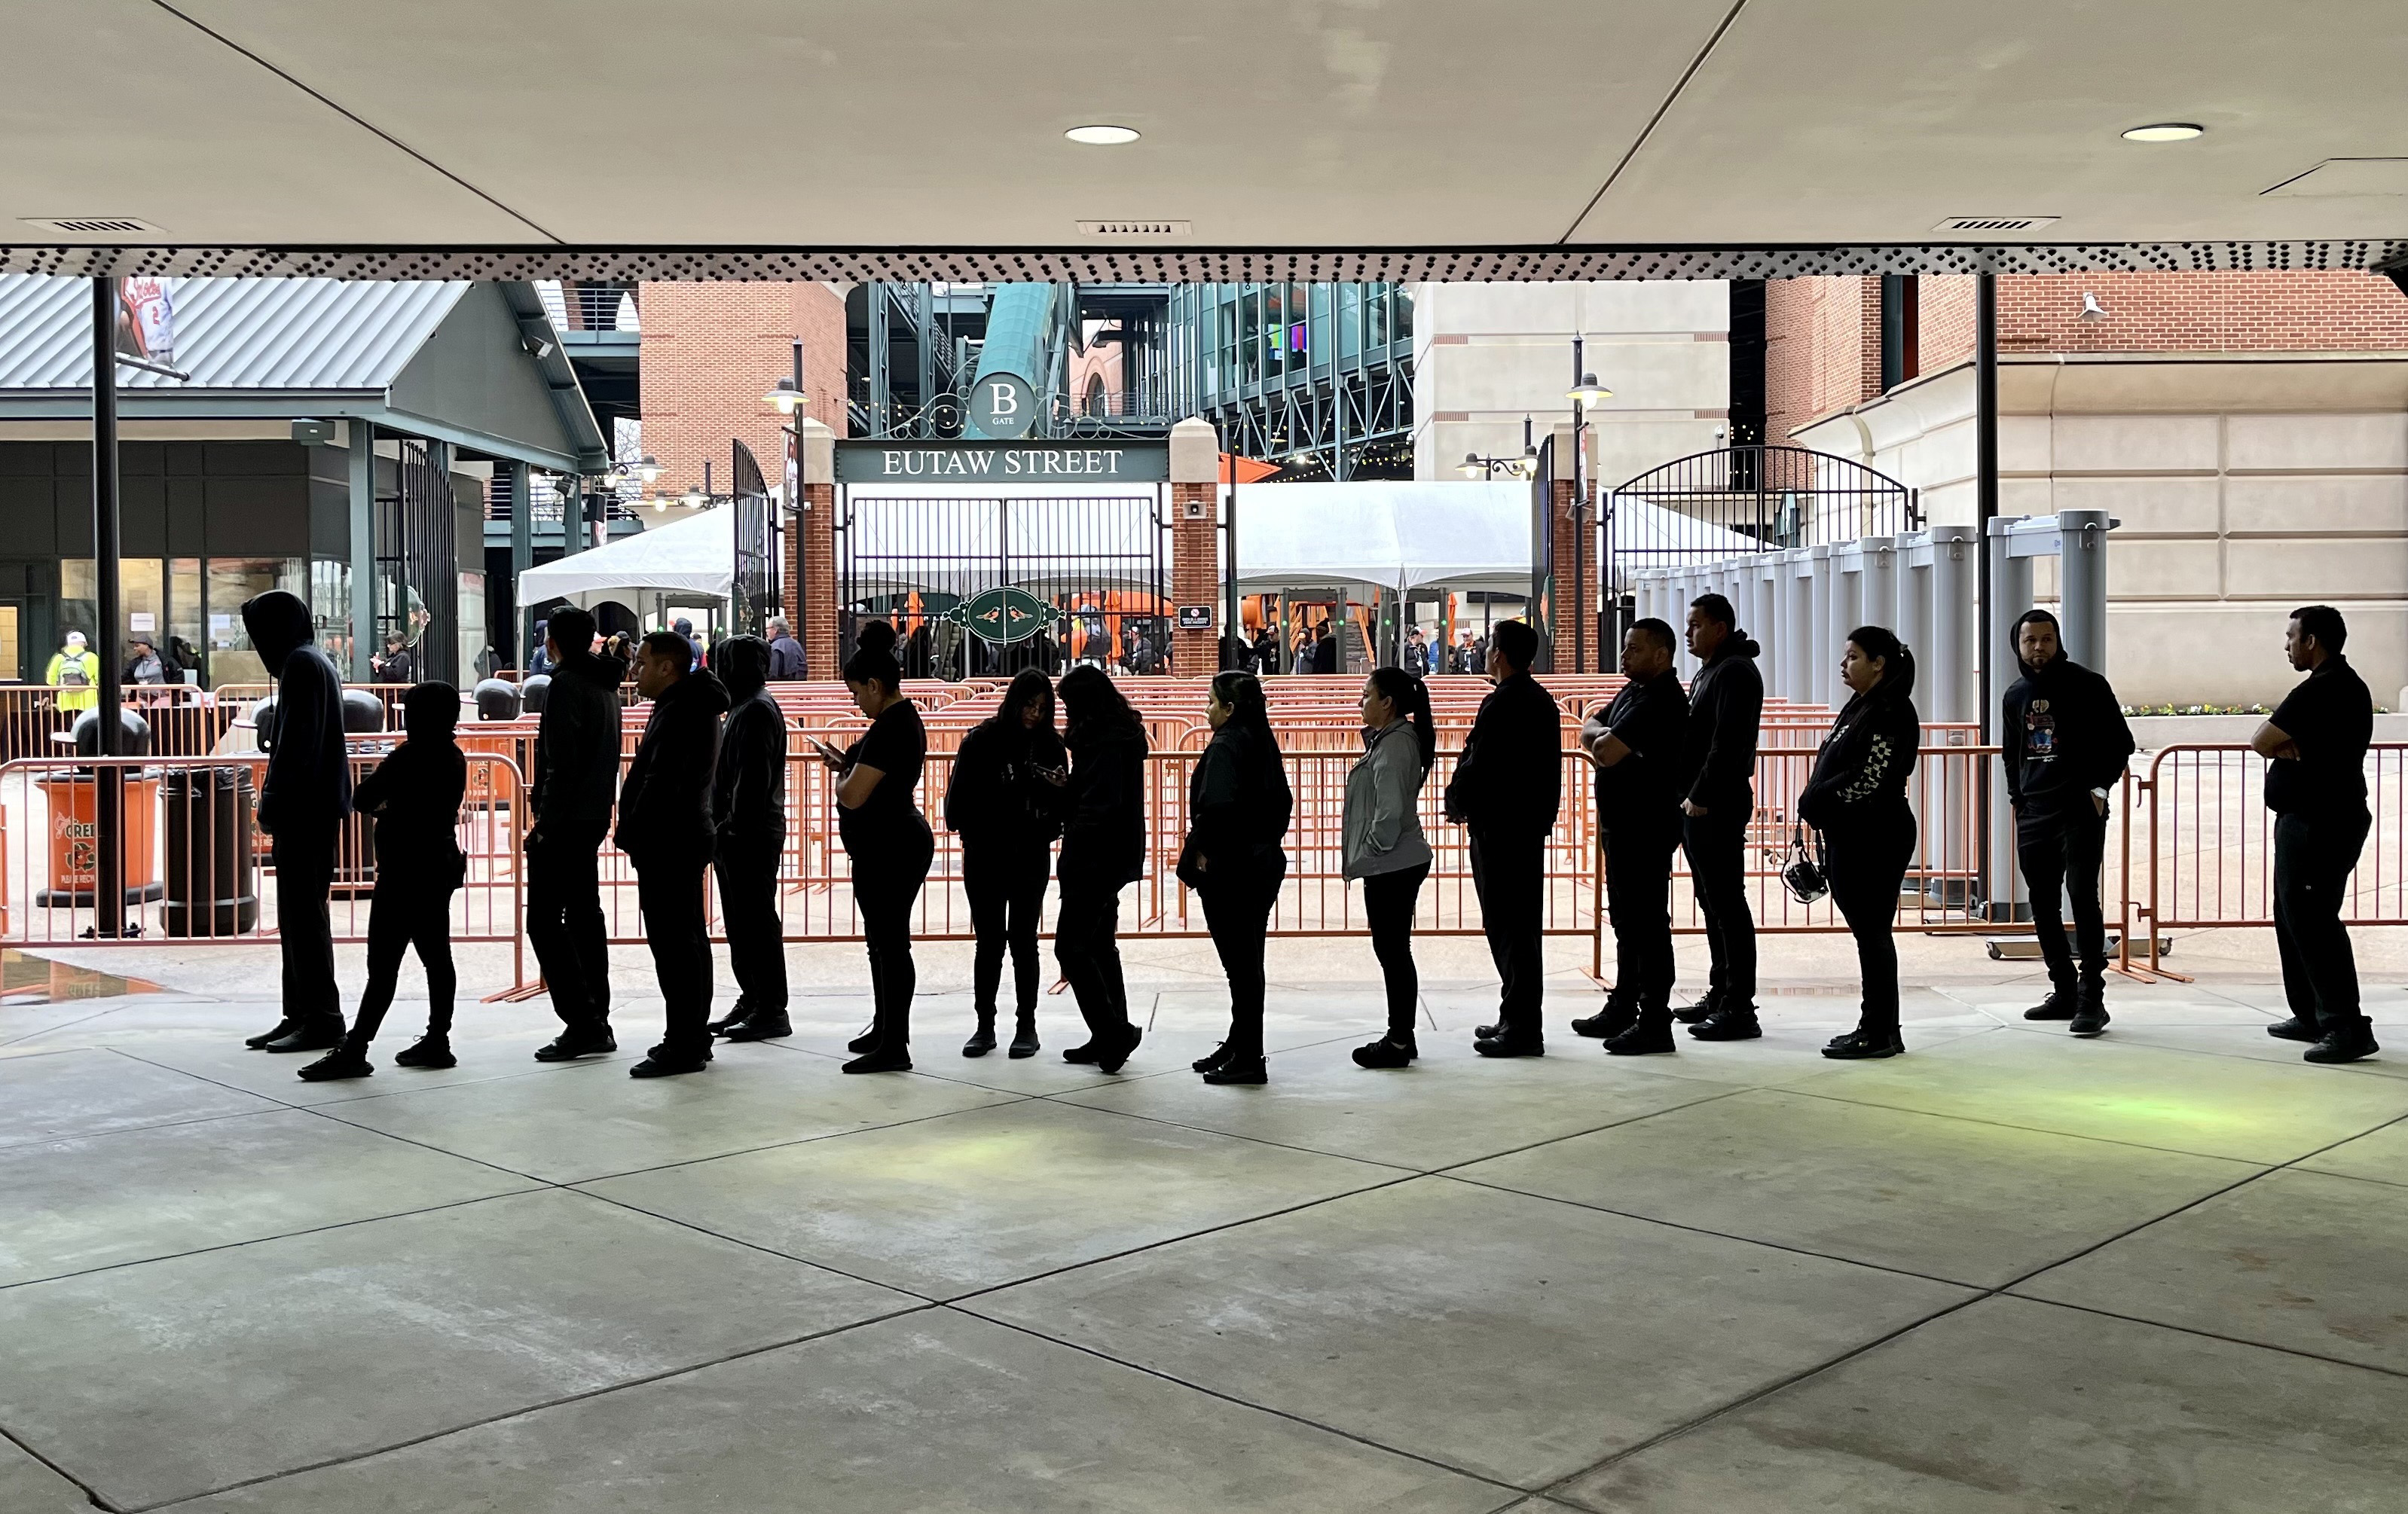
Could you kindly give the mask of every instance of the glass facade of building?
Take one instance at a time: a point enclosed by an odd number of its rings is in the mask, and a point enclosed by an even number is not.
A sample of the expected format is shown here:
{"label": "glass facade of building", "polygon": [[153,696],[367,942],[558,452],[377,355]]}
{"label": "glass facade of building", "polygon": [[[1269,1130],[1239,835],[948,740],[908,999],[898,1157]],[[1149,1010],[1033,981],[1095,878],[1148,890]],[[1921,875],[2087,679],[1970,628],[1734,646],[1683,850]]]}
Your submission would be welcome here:
{"label": "glass facade of building", "polygon": [[1290,478],[1411,477],[1412,298],[1409,287],[1395,283],[1186,283],[1169,287],[1168,321],[1170,407],[1173,415],[1204,417],[1225,427],[1238,452],[1283,464]]}

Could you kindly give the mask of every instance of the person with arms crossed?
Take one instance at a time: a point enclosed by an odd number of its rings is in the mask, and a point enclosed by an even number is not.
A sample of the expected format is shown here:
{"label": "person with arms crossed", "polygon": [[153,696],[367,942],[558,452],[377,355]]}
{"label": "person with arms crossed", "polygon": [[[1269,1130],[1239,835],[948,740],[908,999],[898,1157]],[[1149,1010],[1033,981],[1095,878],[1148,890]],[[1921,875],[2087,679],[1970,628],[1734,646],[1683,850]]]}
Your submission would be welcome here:
{"label": "person with arms crossed", "polygon": [[664,1001],[665,1036],[629,1074],[642,1079],[700,1071],[713,1060],[709,1013],[714,987],[704,887],[714,847],[713,782],[721,736],[720,717],[730,707],[726,688],[714,674],[694,664],[693,643],[673,632],[654,632],[642,638],[637,661],[637,693],[652,706],[619,794],[614,841],[635,866],[644,932]]}
{"label": "person with arms crossed", "polygon": [[1674,1052],[1670,1002],[1676,974],[1669,907],[1671,861],[1682,836],[1680,794],[1690,706],[1674,669],[1676,640],[1671,627],[1658,618],[1636,621],[1625,636],[1619,663],[1627,681],[1606,710],[1589,716],[1580,736],[1596,764],[1596,798],[1606,872],[1607,904],[1616,945],[1615,984],[1599,1014],[1571,1022],[1575,1033],[1602,1037],[1607,1054],[1625,1055]]}

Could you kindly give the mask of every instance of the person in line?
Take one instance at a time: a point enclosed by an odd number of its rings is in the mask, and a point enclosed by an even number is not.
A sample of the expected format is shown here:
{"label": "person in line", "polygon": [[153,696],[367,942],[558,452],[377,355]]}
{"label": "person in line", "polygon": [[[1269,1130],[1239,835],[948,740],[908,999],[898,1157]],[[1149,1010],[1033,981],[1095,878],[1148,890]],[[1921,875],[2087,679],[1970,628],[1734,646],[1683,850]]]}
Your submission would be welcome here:
{"label": "person in line", "polygon": [[1558,814],[1561,786],[1561,713],[1555,702],[1530,674],[1539,647],[1537,631],[1526,621],[1510,620],[1496,626],[1490,653],[1495,689],[1484,699],[1445,793],[1445,815],[1469,830],[1469,852],[1488,949],[1501,978],[1498,1020],[1478,1029],[1474,1050],[1485,1057],[1543,1056],[1543,930],[1545,907],[1545,847]]}
{"label": "person in line", "polygon": [[1255,662],[1254,671],[1260,676],[1271,676],[1279,672],[1280,648],[1278,636],[1268,623],[1259,628],[1254,640]]}
{"label": "person in line", "polygon": [[637,750],[629,762],[619,797],[613,840],[635,866],[643,929],[664,1002],[665,1036],[629,1073],[643,1079],[701,1071],[713,1060],[709,1010],[713,993],[713,971],[706,912],[705,883],[714,847],[713,782],[721,740],[720,717],[730,707],[726,688],[715,675],[694,663],[692,642],[674,633],[654,632],[643,637],[636,663],[637,693],[652,706]]}
{"label": "person in line", "polygon": [[1014,676],[996,713],[964,735],[944,801],[945,825],[961,837],[963,882],[974,933],[974,1031],[962,1049],[965,1057],[981,1057],[994,1049],[996,1002],[1008,947],[1013,971],[1017,1020],[1007,1055],[1023,1060],[1041,1050],[1035,1019],[1040,986],[1039,931],[1043,900],[1053,869],[1052,845],[1061,829],[1060,813],[1068,758],[1055,729],[1054,687],[1042,672],[1025,668]]}
{"label": "person in line", "polygon": [[934,838],[915,796],[925,760],[926,734],[917,707],[899,693],[902,671],[894,654],[896,633],[890,624],[875,620],[862,627],[855,653],[843,666],[843,678],[857,708],[871,721],[867,733],[840,752],[824,741],[814,741],[821,757],[835,772],[839,837],[851,862],[853,894],[865,933],[873,993],[873,1021],[848,1048],[857,1054],[841,1070],[857,1074],[910,1070],[910,1016],[917,981],[910,933],[911,913],[933,862]]}
{"label": "person in line", "polygon": [[1918,827],[1905,792],[1919,754],[1920,720],[1911,697],[1916,670],[1911,652],[1885,628],[1865,625],[1850,633],[1842,657],[1841,680],[1853,693],[1819,750],[1812,775],[1798,802],[1799,819],[1821,834],[1825,846],[1825,870],[1833,901],[1856,939],[1862,978],[1860,1023],[1823,1048],[1825,1057],[1846,1060],[1890,1057],[1901,1053],[1897,952],[1892,931],[1903,879],[1914,851]]}
{"label": "person in line", "polygon": [[805,678],[805,654],[799,642],[794,637],[789,622],[781,616],[769,620],[767,626],[767,641],[770,656],[768,681],[790,681]]}
{"label": "person in line", "polygon": [[616,1052],[611,1025],[607,933],[599,894],[598,850],[610,829],[620,768],[622,658],[594,652],[595,622],[589,610],[563,606],[548,619],[544,648],[551,671],[538,727],[526,836],[526,931],[563,1031],[534,1055],[538,1061],[557,1062]]}
{"label": "person in line", "polygon": [[414,684],[417,680],[414,657],[400,632],[392,632],[385,636],[383,653],[370,658],[371,669],[378,681],[406,685]]}
{"label": "person in line", "polygon": [[[2028,1021],[2067,1021],[2070,1033],[2087,1037],[2102,1033],[2110,1020],[2103,997],[2107,961],[2100,882],[2110,797],[2136,747],[2109,680],[2066,657],[2057,619],[2047,610],[2033,609],[2021,616],[2014,630],[2021,675],[2002,696],[2001,757],[2016,836],[2017,859],[2052,989],[2042,1003],[2026,1011]],[[2072,899],[2075,946],[2067,945],[2063,896]]]}
{"label": "person in line", "polygon": [[703,642],[695,633],[692,621],[685,617],[679,617],[673,621],[670,630],[688,642],[691,653],[690,665],[702,665],[705,661],[705,650]]}
{"label": "person in line", "polygon": [[1402,664],[1404,671],[1417,678],[1426,677],[1430,670],[1429,649],[1419,625],[1410,627],[1402,656]]}
{"label": "person in line", "polygon": [[1199,896],[1211,936],[1229,984],[1230,1030],[1213,1052],[1192,1064],[1209,1085],[1259,1085],[1268,1081],[1263,1030],[1266,992],[1265,951],[1268,924],[1288,864],[1282,843],[1289,827],[1294,802],[1258,677],[1225,671],[1209,687],[1207,718],[1214,735],[1192,771],[1189,788],[1190,829],[1180,858],[1180,876]]}
{"label": "person in line", "polygon": [[[73,715],[97,707],[96,686],[101,675],[100,659],[89,648],[84,633],[71,629],[64,636],[62,650],[50,659],[44,676],[44,683],[60,691],[54,697],[56,707]],[[271,678],[278,664],[269,663]]]}
{"label": "person in line", "polygon": [[354,1021],[339,1047],[298,1072],[303,1080],[321,1081],[366,1078],[375,1070],[366,1055],[393,1002],[404,956],[414,950],[425,973],[429,999],[426,1030],[419,1040],[394,1056],[396,1066],[442,1070],[458,1064],[449,1041],[457,985],[450,937],[452,897],[465,883],[466,859],[458,845],[459,812],[466,790],[466,763],[454,738],[460,706],[458,690],[444,682],[414,684],[401,699],[406,738],[357,786],[352,795],[355,812],[375,817],[373,843],[377,868],[367,932],[367,978]]}
{"label": "person in line", "polygon": [[121,683],[128,685],[162,685],[167,681],[166,664],[152,640],[148,636],[137,636],[132,639],[130,651],[121,673]]}
{"label": "person in line", "polygon": [[1675,633],[1659,618],[1637,621],[1626,634],[1619,662],[1627,681],[1607,709],[1590,715],[1580,735],[1596,765],[1595,793],[1606,874],[1607,903],[1616,947],[1615,984],[1599,1014],[1571,1022],[1575,1033],[1602,1037],[1609,1055],[1674,1052],[1670,1000],[1676,974],[1669,907],[1671,862],[1682,837],[1680,794],[1690,707],[1675,672]]}
{"label": "person in line", "polygon": [[1724,595],[1707,593],[1691,603],[1685,627],[1687,650],[1702,664],[1688,691],[1689,712],[1683,758],[1685,791],[1680,803],[1682,841],[1710,946],[1709,991],[1697,1006],[1674,1011],[1695,1038],[1736,1041],[1761,1036],[1756,1008],[1756,939],[1749,903],[1745,854],[1754,807],[1753,783],[1760,730],[1764,686],[1756,660],[1761,647],[1736,625],[1736,610]]}
{"label": "person in line", "polygon": [[2343,616],[2330,606],[2314,605],[2296,609],[2286,627],[2286,653],[2293,669],[2306,674],[2251,739],[2254,750],[2268,760],[2264,799],[2274,817],[2273,919],[2290,1018],[2266,1028],[2274,1037],[2311,1043],[2302,1059],[2316,1064],[2346,1064],[2380,1050],[2361,1005],[2354,952],[2340,910],[2371,825],[2363,764],[2372,733],[2372,704],[2369,689],[2343,654],[2348,632]]}
{"label": "person in line", "polygon": [[774,1039],[792,1035],[779,884],[786,832],[787,719],[766,687],[775,658],[774,645],[753,636],[737,636],[717,647],[718,670],[731,704],[722,730],[711,790],[713,826],[712,864],[738,998],[728,1016],[710,1024],[711,1033],[737,1042]]}
{"label": "person in line", "polygon": [[527,677],[549,676],[552,668],[552,660],[549,648],[549,621],[538,621],[534,627],[535,645],[526,668]]}
{"label": "person in line", "polygon": [[1341,823],[1344,877],[1362,879],[1366,917],[1386,992],[1388,1024],[1383,1036],[1351,1052],[1354,1063],[1368,1068],[1399,1068],[1416,1060],[1419,987],[1411,937],[1419,893],[1434,858],[1418,820],[1419,795],[1435,759],[1435,731],[1426,686],[1411,671],[1383,667],[1370,673],[1361,697],[1365,750],[1349,770]]}
{"label": "person in line", "polygon": [[1107,1074],[1117,1073],[1142,1039],[1142,1030],[1131,1022],[1116,936],[1121,890],[1142,876],[1148,859],[1143,776],[1148,746],[1142,722],[1107,674],[1083,665],[1065,675],[1057,690],[1068,719],[1065,743],[1073,759],[1067,781],[1063,841],[1056,868],[1060,897],[1055,936],[1055,956],[1089,1029],[1089,1041],[1065,1050],[1065,1062],[1095,1065]]}
{"label": "person in line", "polygon": [[1313,673],[1331,676],[1340,670],[1340,645],[1335,636],[1331,619],[1326,618],[1316,627],[1313,648]]}
{"label": "person in line", "polygon": [[240,610],[253,650],[278,683],[272,733],[260,733],[270,750],[256,803],[256,823],[269,837],[276,878],[283,1017],[272,1030],[246,1040],[253,1048],[281,1053],[329,1050],[341,1043],[345,1030],[336,976],[328,898],[335,866],[337,836],[351,807],[351,780],[342,723],[342,685],[335,666],[315,646],[310,610],[297,595],[278,589],[251,598]]}

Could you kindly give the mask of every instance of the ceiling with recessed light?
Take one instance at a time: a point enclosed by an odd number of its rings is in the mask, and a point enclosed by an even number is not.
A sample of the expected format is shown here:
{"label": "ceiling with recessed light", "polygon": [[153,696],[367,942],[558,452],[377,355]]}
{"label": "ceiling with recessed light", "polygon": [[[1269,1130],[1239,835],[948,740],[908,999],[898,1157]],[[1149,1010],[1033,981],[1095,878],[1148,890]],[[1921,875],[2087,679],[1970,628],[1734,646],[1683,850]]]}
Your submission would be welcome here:
{"label": "ceiling with recessed light", "polygon": [[[2272,7],[2232,0],[1629,0],[1604,6],[1512,0],[1227,0],[1197,7],[973,0],[430,0],[330,7],[322,0],[21,0],[9,8],[9,88],[0,95],[0,266],[45,271],[609,273],[794,277],[1226,276],[1601,277],[1920,267],[2362,266],[2408,245],[2408,140],[2397,96],[2408,52],[2398,0]],[[2057,219],[2028,237],[1938,232],[1956,217]],[[2128,130],[2172,122],[2203,128],[2188,141],[2128,141]],[[61,230],[44,221],[132,217],[142,231]],[[1130,128],[1136,141],[1089,146],[1065,134],[1097,124]],[[1115,239],[1079,223],[1185,229]]]}

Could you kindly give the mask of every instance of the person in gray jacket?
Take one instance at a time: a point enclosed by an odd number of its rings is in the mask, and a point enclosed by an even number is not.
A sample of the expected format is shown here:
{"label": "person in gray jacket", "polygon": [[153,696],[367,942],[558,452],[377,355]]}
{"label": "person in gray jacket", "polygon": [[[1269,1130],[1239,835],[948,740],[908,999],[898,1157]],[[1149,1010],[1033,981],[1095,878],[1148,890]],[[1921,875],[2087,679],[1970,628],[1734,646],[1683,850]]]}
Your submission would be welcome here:
{"label": "person in gray jacket", "polygon": [[1363,879],[1365,907],[1375,953],[1385,980],[1389,1022],[1385,1036],[1353,1051],[1354,1061],[1368,1068],[1401,1068],[1416,1059],[1415,1024],[1419,1008],[1418,978],[1410,945],[1419,890],[1428,875],[1433,857],[1417,815],[1420,793],[1435,758],[1435,736],[1427,690],[1421,678],[1394,666],[1376,669],[1366,681],[1361,702],[1367,749],[1349,772],[1342,821],[1344,877]]}

